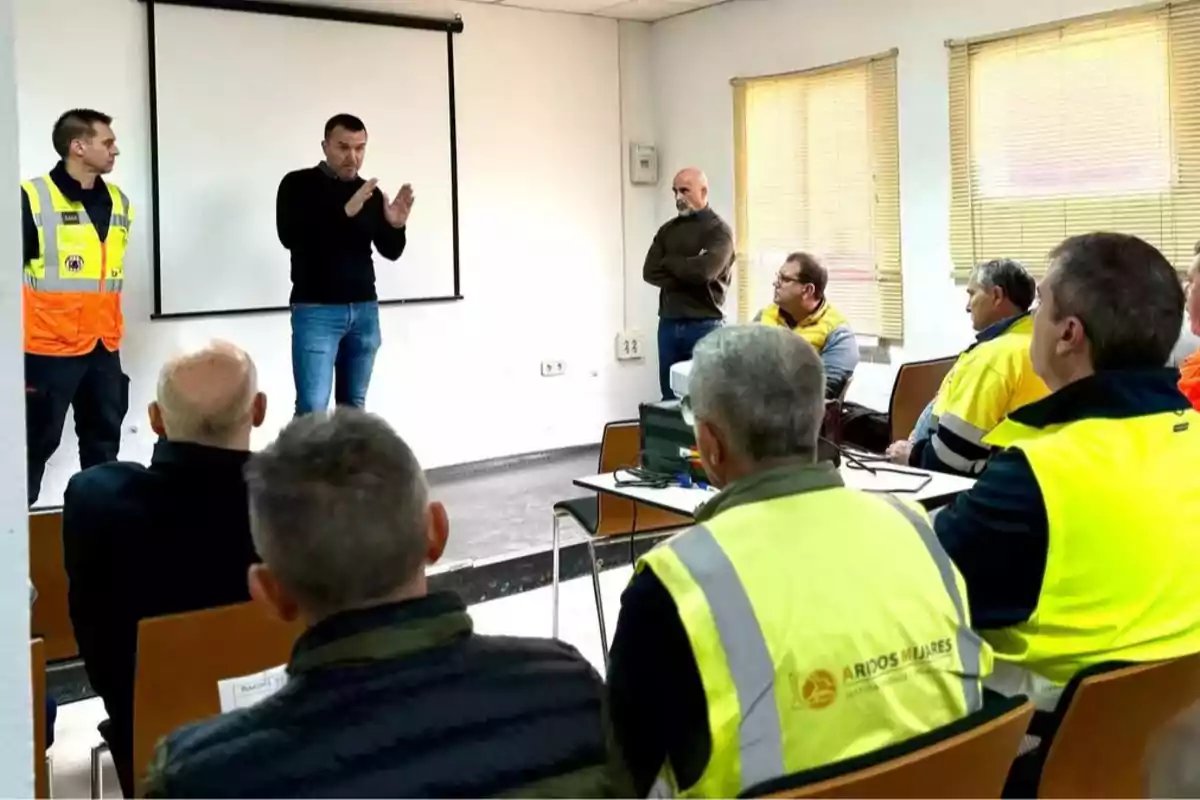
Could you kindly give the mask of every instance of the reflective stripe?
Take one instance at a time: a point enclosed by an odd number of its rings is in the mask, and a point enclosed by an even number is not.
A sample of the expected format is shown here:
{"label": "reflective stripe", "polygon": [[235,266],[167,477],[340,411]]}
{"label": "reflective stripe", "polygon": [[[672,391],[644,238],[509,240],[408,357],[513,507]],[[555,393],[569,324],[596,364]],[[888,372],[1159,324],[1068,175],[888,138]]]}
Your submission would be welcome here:
{"label": "reflective stripe", "polygon": [[931,444],[938,459],[949,468],[965,474],[975,474],[981,471],[986,464],[986,459],[968,459],[953,451],[935,432],[931,439]]}
{"label": "reflective stripe", "polygon": [[[42,232],[43,247],[44,277],[38,278],[26,271],[24,275],[25,283],[36,291],[63,292],[120,292],[123,287],[123,278],[108,278],[103,281],[63,277],[61,273],[61,259],[58,247],[57,234],[58,225],[63,224],[63,215],[69,212],[75,219],[74,224],[91,226],[92,222],[86,210],[81,206],[68,212],[55,211],[53,199],[46,178],[40,177],[30,181],[36,192],[41,213],[34,215],[35,224]],[[128,198],[118,190],[122,204],[121,213],[114,209],[110,227],[128,227]]]}
{"label": "reflective stripe", "polygon": [[939,425],[944,426],[951,432],[968,442],[984,448],[983,440],[988,431],[982,429],[953,414],[947,413],[939,418]]}
{"label": "reflective stripe", "polygon": [[727,555],[706,527],[696,526],[668,544],[704,595],[713,618],[736,690],[741,717],[738,735],[742,790],[785,774],[782,746],[782,732],[775,692],[775,669],[763,634],[746,591]]}
{"label": "reflective stripe", "polygon": [[983,708],[980,684],[982,640],[969,626],[966,607],[956,581],[952,562],[938,540],[933,530],[924,518],[913,509],[892,495],[883,493],[883,498],[905,517],[917,531],[938,570],[945,589],[955,606],[958,617],[957,644],[963,668],[963,690],[968,714]]}

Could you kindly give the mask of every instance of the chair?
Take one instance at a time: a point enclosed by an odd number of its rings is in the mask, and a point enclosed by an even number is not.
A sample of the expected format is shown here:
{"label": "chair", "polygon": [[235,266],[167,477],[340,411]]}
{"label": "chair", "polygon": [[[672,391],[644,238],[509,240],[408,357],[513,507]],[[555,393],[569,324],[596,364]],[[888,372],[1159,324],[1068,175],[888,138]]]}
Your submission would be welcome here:
{"label": "chair", "polygon": [[1038,797],[1144,797],[1143,764],[1148,742],[1168,721],[1200,698],[1200,653],[1172,660],[1143,664],[1102,664],[1079,673],[1066,688],[1050,723],[1051,735],[1042,744],[1044,759],[1038,783]]}
{"label": "chair", "polygon": [[[217,684],[220,680],[257,673],[288,662],[294,643],[303,629],[300,623],[284,623],[270,616],[260,604],[251,602],[148,619],[139,622],[134,702],[133,774],[139,787],[160,739],[183,725],[221,713]],[[104,795],[99,779],[99,754],[105,747],[99,746],[92,751],[92,798]]]}
{"label": "chair", "polygon": [[957,360],[957,356],[902,364],[898,370],[889,402],[889,417],[892,442],[906,439],[911,433],[926,406],[936,395],[944,379]]}
{"label": "chair", "polygon": [[842,429],[843,406],[854,376],[850,376],[843,385],[837,397],[825,401],[825,408],[822,426],[822,435],[835,444],[839,445],[843,444]]}
{"label": "chair", "polygon": [[46,748],[47,734],[47,704],[45,641],[41,638],[35,638],[30,641],[33,719],[33,771],[35,782],[35,798],[46,798],[51,797],[49,759]]}
{"label": "chair", "polygon": [[[593,496],[558,501],[553,507],[552,578],[552,636],[557,639],[559,630],[560,524],[562,516],[569,516],[590,535],[587,542],[602,646],[607,659],[607,640],[595,547],[596,538],[633,536],[638,533],[652,533],[690,525],[691,519],[640,503],[606,495]],[[602,438],[598,474],[639,466],[640,462],[640,423],[636,420],[607,423]]]}
{"label": "chair", "polygon": [[32,511],[29,516],[29,542],[30,578],[37,592],[37,598],[33,605],[31,615],[31,631],[45,639],[45,659],[51,662],[78,657],[78,650],[68,609],[68,579],[65,569],[62,530],[62,509]]}
{"label": "chair", "polygon": [[1034,712],[1034,706],[1024,697],[1009,698],[985,692],[985,708],[955,723],[878,751],[761,784],[742,794],[746,797],[799,798],[822,797],[867,798],[921,798],[1000,797],[1007,774]]}

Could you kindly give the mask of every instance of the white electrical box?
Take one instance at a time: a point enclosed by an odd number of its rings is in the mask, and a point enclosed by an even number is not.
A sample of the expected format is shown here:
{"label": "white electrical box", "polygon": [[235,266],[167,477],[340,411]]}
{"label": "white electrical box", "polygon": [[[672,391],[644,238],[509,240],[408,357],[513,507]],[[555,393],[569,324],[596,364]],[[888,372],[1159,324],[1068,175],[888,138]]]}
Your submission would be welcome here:
{"label": "white electrical box", "polygon": [[637,185],[655,185],[658,181],[658,156],[656,146],[647,144],[630,143],[630,183]]}

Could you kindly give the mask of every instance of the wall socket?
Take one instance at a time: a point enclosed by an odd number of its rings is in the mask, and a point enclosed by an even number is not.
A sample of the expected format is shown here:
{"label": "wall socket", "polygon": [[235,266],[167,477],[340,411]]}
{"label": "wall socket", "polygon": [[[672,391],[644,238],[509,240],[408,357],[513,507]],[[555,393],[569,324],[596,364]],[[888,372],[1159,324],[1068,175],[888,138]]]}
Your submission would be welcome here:
{"label": "wall socket", "polygon": [[616,358],[621,361],[642,359],[645,355],[643,337],[641,332],[636,330],[621,331],[616,337]]}
{"label": "wall socket", "polygon": [[565,362],[557,359],[551,359],[541,361],[541,375],[545,377],[562,376],[565,372]]}

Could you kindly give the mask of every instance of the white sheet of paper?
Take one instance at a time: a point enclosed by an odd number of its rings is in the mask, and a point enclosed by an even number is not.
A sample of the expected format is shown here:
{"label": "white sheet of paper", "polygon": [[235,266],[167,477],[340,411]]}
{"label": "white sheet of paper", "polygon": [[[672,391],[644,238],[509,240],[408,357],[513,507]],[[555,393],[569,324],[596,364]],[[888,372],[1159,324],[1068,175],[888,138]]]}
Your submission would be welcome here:
{"label": "white sheet of paper", "polygon": [[254,674],[220,680],[217,685],[222,713],[253,706],[280,690],[287,682],[286,665],[282,665]]}

